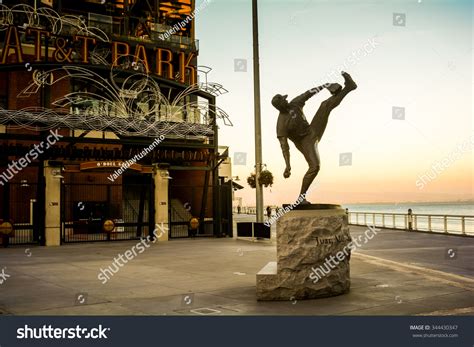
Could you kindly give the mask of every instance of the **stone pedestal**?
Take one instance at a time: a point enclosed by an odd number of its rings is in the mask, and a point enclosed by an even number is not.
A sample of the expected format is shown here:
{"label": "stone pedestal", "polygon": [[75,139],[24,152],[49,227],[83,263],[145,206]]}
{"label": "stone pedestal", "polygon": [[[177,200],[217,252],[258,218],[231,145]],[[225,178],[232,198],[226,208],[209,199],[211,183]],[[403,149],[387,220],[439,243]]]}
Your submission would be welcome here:
{"label": "stone pedestal", "polygon": [[281,300],[310,299],[338,295],[348,292],[350,288],[350,252],[353,247],[349,231],[347,215],[339,205],[306,205],[291,211],[280,217],[277,222],[277,262],[269,262],[257,275],[257,300]]}

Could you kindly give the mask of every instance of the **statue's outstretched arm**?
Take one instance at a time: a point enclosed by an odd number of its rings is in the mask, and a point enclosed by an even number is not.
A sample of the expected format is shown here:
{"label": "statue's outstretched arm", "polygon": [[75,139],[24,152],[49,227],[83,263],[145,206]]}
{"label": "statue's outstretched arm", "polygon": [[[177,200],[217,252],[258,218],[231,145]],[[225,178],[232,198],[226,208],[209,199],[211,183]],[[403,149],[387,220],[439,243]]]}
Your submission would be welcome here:
{"label": "statue's outstretched arm", "polygon": [[286,137],[278,137],[281,147],[284,159],[285,159],[286,167],[284,173],[284,177],[287,178],[291,175],[290,156],[288,140]]}

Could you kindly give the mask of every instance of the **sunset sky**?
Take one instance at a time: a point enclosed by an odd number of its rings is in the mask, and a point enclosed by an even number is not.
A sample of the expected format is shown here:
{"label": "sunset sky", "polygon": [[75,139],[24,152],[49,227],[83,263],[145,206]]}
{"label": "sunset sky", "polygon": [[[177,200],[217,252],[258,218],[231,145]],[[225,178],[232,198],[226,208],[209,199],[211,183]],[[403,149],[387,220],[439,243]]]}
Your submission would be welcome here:
{"label": "sunset sky", "polygon": [[[279,204],[296,200],[307,165],[302,155],[290,144],[292,175],[287,181],[282,176],[285,165],[275,130],[278,111],[269,103],[275,93],[289,94],[291,98],[325,81],[343,83],[342,77],[327,77],[332,71],[346,69],[360,85],[331,115],[326,132],[319,146],[322,164],[320,172],[312,186],[309,201],[316,203],[394,202],[403,201],[443,201],[473,198],[473,152],[474,142],[472,102],[472,69],[473,57],[472,20],[473,16],[472,1],[437,1],[431,0],[395,1],[333,1],[313,0],[291,1],[259,0],[263,147],[263,161],[276,178],[273,187],[265,190],[265,204]],[[197,16],[196,38],[200,40],[199,64],[214,68],[208,78],[225,86],[230,92],[218,98],[218,103],[231,117],[234,127],[220,126],[220,145],[230,146],[230,156],[237,152],[247,153],[247,165],[233,165],[233,174],[240,177],[240,184],[246,187],[235,195],[243,197],[243,205],[254,205],[256,192],[247,185],[246,178],[254,169],[254,140],[251,1],[212,0]],[[321,101],[330,96],[326,90],[308,101],[303,111],[310,122]],[[247,72],[234,71],[234,59],[247,59]],[[405,107],[405,119],[392,119],[392,107]],[[352,153],[352,166],[340,166],[340,153]],[[445,164],[433,172],[432,165],[444,160]],[[423,174],[425,178],[423,187],[417,182]],[[394,12],[406,15],[394,19]]]}

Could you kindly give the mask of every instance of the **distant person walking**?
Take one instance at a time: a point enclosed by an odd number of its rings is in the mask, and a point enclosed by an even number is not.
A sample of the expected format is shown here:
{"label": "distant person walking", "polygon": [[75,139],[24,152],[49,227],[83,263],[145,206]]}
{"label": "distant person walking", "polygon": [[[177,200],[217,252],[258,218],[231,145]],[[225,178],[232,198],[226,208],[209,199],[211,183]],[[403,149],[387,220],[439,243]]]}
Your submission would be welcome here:
{"label": "distant person walking", "polygon": [[266,210],[267,214],[267,218],[270,219],[272,210],[270,206],[267,206]]}
{"label": "distant person walking", "polygon": [[238,214],[242,213],[241,212],[241,206],[239,205],[238,204],[237,209]]}

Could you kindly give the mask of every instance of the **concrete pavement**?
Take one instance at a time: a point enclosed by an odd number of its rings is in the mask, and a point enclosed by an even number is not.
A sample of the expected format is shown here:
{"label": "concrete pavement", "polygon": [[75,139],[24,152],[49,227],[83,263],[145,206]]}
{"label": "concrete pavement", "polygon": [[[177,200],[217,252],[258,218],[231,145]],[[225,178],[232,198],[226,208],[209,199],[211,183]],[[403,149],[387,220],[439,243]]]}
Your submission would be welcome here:
{"label": "concrete pavement", "polygon": [[[0,250],[0,273],[5,272],[0,289],[0,314],[29,315],[295,315],[416,315],[421,314],[470,315],[474,313],[474,284],[472,264],[474,239],[441,235],[416,234],[384,229],[369,243],[356,252],[351,259],[351,272],[352,284],[350,293],[336,297],[305,301],[271,302],[257,302],[255,298],[255,274],[268,262],[276,259],[275,242],[252,242],[234,239],[186,239],[154,244],[128,262],[104,284],[97,278],[101,268],[109,267],[117,255],[133,247],[137,241],[70,244],[55,248],[18,246]],[[366,229],[359,227],[350,227],[354,238]],[[451,258],[447,248],[455,248],[455,256]]]}

